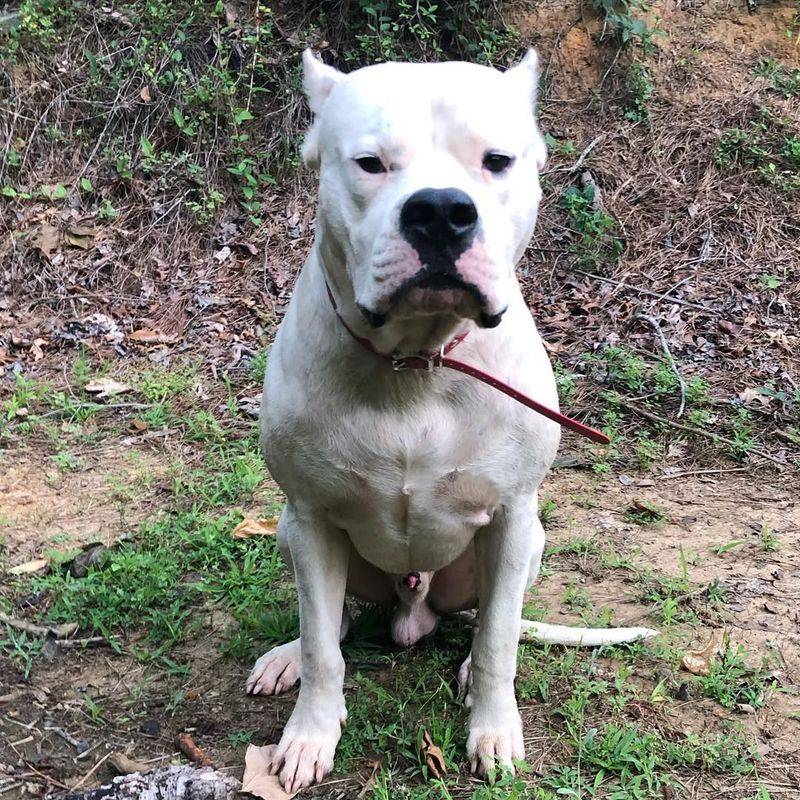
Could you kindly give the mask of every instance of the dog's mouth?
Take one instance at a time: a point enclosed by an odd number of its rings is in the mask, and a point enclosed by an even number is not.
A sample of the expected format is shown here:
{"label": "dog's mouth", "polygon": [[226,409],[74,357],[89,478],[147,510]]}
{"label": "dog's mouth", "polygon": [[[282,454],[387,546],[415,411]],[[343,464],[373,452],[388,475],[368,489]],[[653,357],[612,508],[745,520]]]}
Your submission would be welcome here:
{"label": "dog's mouth", "polygon": [[486,297],[477,286],[465,280],[453,272],[435,271],[425,268],[398,287],[389,298],[386,312],[376,312],[359,304],[359,308],[370,325],[374,328],[380,328],[386,323],[393,310],[413,293],[416,299],[425,298],[429,301],[426,305],[434,309],[434,314],[438,306],[442,311],[451,305],[440,296],[437,301],[436,295],[443,295],[448,292],[462,295],[453,306],[465,306],[463,295],[470,299],[478,308],[477,322],[483,328],[494,328],[499,324],[507,308],[491,315],[486,309],[488,303]]}

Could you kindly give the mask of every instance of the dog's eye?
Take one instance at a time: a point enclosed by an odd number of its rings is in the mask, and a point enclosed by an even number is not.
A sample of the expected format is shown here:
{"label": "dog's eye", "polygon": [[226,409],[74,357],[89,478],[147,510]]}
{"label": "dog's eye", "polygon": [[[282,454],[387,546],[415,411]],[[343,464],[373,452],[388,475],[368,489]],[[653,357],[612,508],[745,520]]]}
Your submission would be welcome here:
{"label": "dog's eye", "polygon": [[375,156],[362,156],[354,159],[361,169],[366,172],[372,174],[384,173],[386,170],[381,160]]}
{"label": "dog's eye", "polygon": [[507,170],[514,160],[511,156],[497,152],[489,152],[484,155],[483,162],[483,167],[493,173],[501,173]]}

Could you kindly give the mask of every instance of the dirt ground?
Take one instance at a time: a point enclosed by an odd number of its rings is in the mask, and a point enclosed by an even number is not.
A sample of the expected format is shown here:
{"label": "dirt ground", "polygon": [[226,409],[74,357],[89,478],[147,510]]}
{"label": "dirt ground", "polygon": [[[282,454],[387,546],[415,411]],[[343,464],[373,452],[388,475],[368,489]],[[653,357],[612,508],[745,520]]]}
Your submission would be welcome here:
{"label": "dirt ground", "polygon": [[[800,137],[798,95],[775,93],[754,69],[767,58],[796,70],[800,65],[798,6],[791,2],[746,4],[719,0],[654,3],[646,18],[662,29],[644,59],[651,75],[650,122],[625,117],[627,53],[601,42],[602,21],[583,5],[552,1],[499,4],[522,41],[539,47],[547,73],[541,127],[553,137],[545,202],[533,244],[519,274],[552,356],[575,378],[569,407],[615,429],[615,456],[607,459],[570,437],[542,491],[549,548],[541,580],[525,611],[549,621],[649,625],[663,634],[645,648],[577,654],[521,648],[519,690],[530,774],[524,794],[483,794],[456,758],[448,794],[424,794],[411,734],[385,734],[401,756],[376,751],[391,721],[354,713],[345,766],[304,796],[332,798],[545,797],[531,793],[560,768],[578,770],[578,788],[558,790],[566,797],[763,800],[800,797],[800,505],[798,417],[800,268],[797,196],[753,179],[754,165],[722,175],[712,158],[723,129],[752,127],[764,103]],[[87,222],[74,208],[35,204],[15,206],[6,219],[0,251],[9,288],[0,298],[0,397],[7,420],[0,443],[0,612],[40,625],[55,606],[51,591],[9,571],[41,557],[57,577],[63,559],[90,544],[136,543],[140,525],[199,503],[190,478],[209,455],[249,436],[259,389],[253,365],[275,329],[312,236],[314,208],[301,181],[263,198],[268,222],[246,234],[228,220],[201,242],[175,229],[172,246],[161,240],[136,261],[139,234],[132,217],[97,226],[92,247],[66,246],[46,256],[29,238],[46,226]],[[80,646],[0,630],[0,798],[25,798],[89,788],[114,776],[109,755],[118,751],[149,766],[186,760],[174,745],[178,733],[189,732],[219,768],[240,778],[246,744],[276,742],[296,695],[255,699],[242,692],[253,654],[274,638],[224,602],[200,601],[181,622],[189,632],[158,658],[144,657],[148,632],[133,625],[111,640],[78,618]],[[658,736],[658,746],[741,735],[750,753],[730,768],[675,766],[678,784],[609,795],[582,785],[568,708],[574,675],[593,683],[606,682],[580,720],[584,746],[611,719]],[[451,621],[416,651],[394,651],[366,613],[346,649],[348,704],[388,702],[380,691],[410,699],[403,723],[412,727],[424,692],[412,682],[440,658],[442,692],[454,693],[456,670],[468,647],[467,626]],[[659,320],[682,375],[703,380],[708,395],[696,408],[734,445],[676,428],[676,387],[646,406],[653,388],[614,383],[611,361],[589,368],[584,356],[605,345],[630,347],[651,366],[634,368],[652,382],[663,350],[647,318]],[[625,246],[619,261],[589,263],[576,256],[576,236],[557,197],[575,177],[570,166],[599,134],[604,138],[586,158]],[[54,401],[30,394],[30,407],[18,412],[16,374],[72,392],[77,362],[88,356],[90,371],[132,381],[139,404],[78,417],[87,395],[72,397],[72,423]],[[166,403],[142,392],[132,375],[193,362],[197,376]],[[278,494],[267,475],[231,502],[248,516],[272,515]],[[688,672],[683,658],[711,643],[719,665],[719,683]],[[376,758],[390,775],[384,795],[369,781]],[[603,395],[608,388],[627,393],[621,410]],[[223,421],[224,436],[198,415],[202,410]],[[463,714],[454,700],[448,713],[463,727]],[[146,416],[163,405],[172,417]]]}
{"label": "dirt ground", "polygon": [[[679,575],[684,562],[689,586],[704,587],[715,581],[725,589],[725,606],[718,614],[669,628],[668,639],[686,649],[699,649],[726,630],[732,646],[745,646],[750,660],[769,662],[777,681],[762,707],[744,712],[724,709],[712,700],[681,694],[685,701],[661,705],[645,702],[660,679],[682,680],[674,666],[643,666],[635,676],[643,703],[662,729],[708,736],[730,723],[744,728],[763,760],[758,773],[774,797],[792,797],[800,788],[800,699],[795,688],[800,680],[800,510],[794,487],[768,473],[742,475],[741,468],[729,467],[698,474],[626,474],[598,477],[585,470],[561,468],[548,478],[543,493],[557,502],[557,510],[547,526],[551,551],[534,600],[549,621],[580,622],[580,616],[564,598],[571,586],[586,591],[590,610],[610,609],[614,624],[653,624],[654,606],[641,597],[641,587],[630,571],[601,565],[591,555],[561,554],[558,546],[585,539],[667,575]],[[133,631],[121,654],[100,646],[79,651],[55,648],[38,658],[28,680],[22,682],[12,665],[3,667],[0,727],[5,742],[0,763],[25,762],[27,771],[18,774],[29,794],[71,788],[110,753],[121,751],[140,763],[155,764],[181,759],[173,744],[178,733],[190,731],[218,766],[241,778],[244,747],[231,742],[231,732],[250,731],[258,744],[276,740],[293,704],[294,692],[278,698],[252,698],[242,692],[248,665],[219,656],[219,640],[234,622],[224,612],[210,612],[200,632],[170,655],[174,661],[191,666],[189,678],[172,677],[128,654],[138,638]],[[113,490],[91,479],[98,465],[86,464],[85,472],[73,475],[56,489],[37,492],[37,484],[13,506],[3,505],[3,514],[9,515],[7,563],[19,563],[54,546],[70,549],[86,540],[86,515],[97,522],[92,539],[112,540],[129,533],[131,517],[115,515]],[[528,761],[542,770],[558,740],[548,734],[547,706],[523,701]],[[749,797],[757,787],[755,782],[703,776],[686,783],[687,797]],[[366,779],[364,773],[334,776],[308,796],[355,797]],[[644,526],[625,520],[632,502],[652,502],[665,516],[658,524]],[[765,553],[758,537],[765,526],[778,538],[779,549]],[[105,464],[129,464],[131,450],[110,448]],[[136,462],[158,472],[159,452],[139,452]],[[110,779],[116,772],[103,762],[86,783]],[[26,455],[23,464],[41,474],[48,466]],[[614,656],[599,658],[600,670],[614,671]],[[714,551],[732,541],[742,543],[726,552]],[[453,682],[459,661],[456,656],[447,679]],[[94,718],[84,699],[103,710]],[[73,502],[58,502],[68,492]],[[349,693],[359,688],[348,679]],[[42,535],[32,545],[32,531]]]}

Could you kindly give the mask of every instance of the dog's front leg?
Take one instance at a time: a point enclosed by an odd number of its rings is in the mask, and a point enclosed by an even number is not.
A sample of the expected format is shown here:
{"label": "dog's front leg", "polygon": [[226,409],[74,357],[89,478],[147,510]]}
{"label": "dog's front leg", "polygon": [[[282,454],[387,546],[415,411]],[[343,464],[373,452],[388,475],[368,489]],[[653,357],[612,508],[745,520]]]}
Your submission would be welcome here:
{"label": "dog's front leg", "polygon": [[471,685],[467,700],[470,710],[467,750],[473,770],[487,776],[494,765],[513,766],[512,759],[524,759],[522,727],[514,692],[520,622],[524,595],[533,560],[539,560],[544,543],[544,532],[538,520],[535,501],[512,508],[500,509],[491,524],[477,534],[475,541],[478,570],[479,626],[473,643],[471,665]]}
{"label": "dog's front leg", "polygon": [[300,610],[301,686],[295,707],[286,725],[274,757],[271,772],[279,775],[281,783],[288,792],[295,791],[323,778],[332,768],[334,754],[346,716],[343,692],[344,664],[340,648],[340,630],[348,567],[350,544],[344,532],[334,528],[313,512],[287,507],[280,524],[286,526],[286,536],[292,559]]}

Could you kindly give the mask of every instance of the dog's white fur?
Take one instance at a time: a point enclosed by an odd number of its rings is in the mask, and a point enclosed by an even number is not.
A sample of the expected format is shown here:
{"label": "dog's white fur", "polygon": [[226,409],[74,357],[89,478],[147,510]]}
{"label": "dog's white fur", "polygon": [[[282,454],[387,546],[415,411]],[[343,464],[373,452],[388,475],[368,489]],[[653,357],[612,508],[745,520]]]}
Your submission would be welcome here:
{"label": "dog's white fur", "polygon": [[[338,642],[348,626],[343,604],[346,590],[377,603],[396,599],[396,577],[413,570],[434,574],[422,600],[439,614],[479,605],[481,625],[476,629],[470,661],[468,753],[474,768],[485,774],[493,765],[524,757],[521,722],[513,693],[523,594],[538,572],[545,536],[537,515],[537,490],[559,447],[559,426],[484,385],[452,371],[396,372],[353,340],[336,317],[326,294],[327,279],[346,324],[384,353],[432,351],[456,335],[469,331],[457,354],[554,409],[559,404],[550,364],[513,272],[531,236],[541,195],[538,176],[546,150],[535,120],[536,56],[533,52],[506,73],[470,64],[380,64],[345,75],[304,53],[305,89],[315,117],[304,146],[305,159],[321,168],[315,245],[298,279],[290,305],[270,353],[262,410],[262,445],[269,469],[288,497],[279,528],[279,543],[294,571],[300,608],[301,639],[270,651],[258,661],[248,682],[249,691],[269,693],[285,690],[301,677],[300,693],[278,747],[273,768],[289,791],[319,780],[329,771],[346,714],[343,690],[344,664]],[[461,189],[473,199],[479,214],[479,235],[455,265],[464,279],[477,286],[491,315],[508,308],[498,328],[478,328],[479,300],[461,289],[414,290],[392,305],[392,292],[421,267],[419,256],[398,232],[399,208],[411,193],[424,187]],[[412,641],[435,626],[435,616],[401,594],[401,613],[416,620],[410,633],[407,619],[395,618],[400,642]],[[481,165],[487,150],[504,152],[516,159],[506,174],[495,175]],[[353,160],[365,155],[380,156],[387,172],[368,174]],[[358,306],[389,315],[380,329],[370,328]]]}

